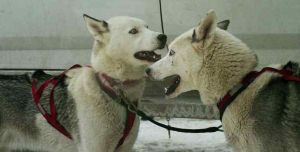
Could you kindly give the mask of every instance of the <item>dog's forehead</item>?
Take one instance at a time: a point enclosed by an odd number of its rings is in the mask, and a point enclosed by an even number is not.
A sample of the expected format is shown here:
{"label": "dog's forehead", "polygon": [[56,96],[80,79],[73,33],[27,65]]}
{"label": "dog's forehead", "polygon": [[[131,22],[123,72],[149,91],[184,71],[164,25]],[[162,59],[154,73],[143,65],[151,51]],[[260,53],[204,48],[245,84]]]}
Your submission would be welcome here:
{"label": "dog's forehead", "polygon": [[140,19],[132,17],[126,16],[119,16],[111,18],[108,21],[109,26],[112,27],[126,27],[124,28],[133,27],[138,27],[147,25],[146,22]]}
{"label": "dog's forehead", "polygon": [[173,48],[175,48],[182,45],[188,45],[185,43],[190,43],[192,38],[192,33],[193,35],[194,28],[193,28],[189,30],[175,38],[171,43],[170,46],[171,50]]}

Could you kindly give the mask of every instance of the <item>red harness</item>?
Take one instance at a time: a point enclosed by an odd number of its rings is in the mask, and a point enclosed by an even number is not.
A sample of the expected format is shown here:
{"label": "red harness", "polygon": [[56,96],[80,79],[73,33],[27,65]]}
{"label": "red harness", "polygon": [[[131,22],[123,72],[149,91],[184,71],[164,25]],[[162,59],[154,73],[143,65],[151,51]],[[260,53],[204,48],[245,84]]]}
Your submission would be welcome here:
{"label": "red harness", "polygon": [[[114,90],[111,84],[113,79],[114,78],[112,78],[105,74],[100,74],[100,73],[98,74],[99,80],[99,84],[102,89],[103,90],[113,99],[117,99],[117,94]],[[126,138],[129,134],[134,124],[135,119],[136,115],[136,114],[130,111],[126,108],[127,112],[127,121],[126,125],[123,131],[123,135],[119,141],[116,148],[117,149],[123,144]],[[125,85],[130,84],[136,81],[134,80],[129,80],[122,82],[124,86]]]}
{"label": "red harness", "polygon": [[[37,108],[50,125],[68,138],[72,140],[72,137],[70,133],[58,122],[54,97],[54,91],[56,87],[62,79],[66,76],[66,72],[67,72],[72,69],[82,67],[82,66],[77,64],[75,65],[74,65],[70,68],[59,75],[51,78],[45,81],[41,84],[39,88],[37,88],[37,84],[36,80],[33,80],[32,85],[32,94],[34,102]],[[116,93],[111,85],[111,80],[114,79],[104,74],[98,74],[99,78],[99,84],[102,90],[109,95],[112,99],[116,99],[117,97],[117,93]],[[132,112],[127,109],[127,118],[126,125],[123,131],[123,135],[120,139],[116,147],[116,149],[120,147],[124,142],[126,138],[129,134],[134,124],[135,119],[136,117],[135,113]],[[50,113],[48,113],[42,105],[41,106],[40,100],[44,91],[51,83],[52,87],[52,88],[50,92],[50,97],[49,101],[50,107]],[[125,85],[133,81],[124,81],[123,84]],[[90,68],[92,67],[90,66],[86,66]]]}
{"label": "red harness", "polygon": [[289,81],[293,81],[300,82],[300,77],[298,76],[293,75],[293,71],[287,68],[287,66],[285,66],[285,67],[279,70],[274,68],[268,67],[263,68],[261,71],[253,71],[251,72],[243,78],[241,82],[232,89],[229,91],[227,93],[217,104],[220,114],[220,119],[222,122],[222,117],[226,109],[234,100],[240,93],[244,90],[258,77],[263,73],[265,72],[269,72],[276,73],[280,75],[282,79]]}

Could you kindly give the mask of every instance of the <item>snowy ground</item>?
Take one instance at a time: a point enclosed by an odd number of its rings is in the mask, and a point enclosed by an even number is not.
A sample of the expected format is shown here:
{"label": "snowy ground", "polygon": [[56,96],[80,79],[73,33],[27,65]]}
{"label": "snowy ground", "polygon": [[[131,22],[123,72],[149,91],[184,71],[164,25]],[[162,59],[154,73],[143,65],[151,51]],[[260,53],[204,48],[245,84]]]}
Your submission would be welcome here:
{"label": "snowy ground", "polygon": [[[224,135],[222,132],[199,134],[189,134],[185,133],[171,132],[171,139],[168,138],[168,132],[164,129],[158,127],[151,123],[147,121],[142,121],[141,123],[139,135],[136,143],[134,148],[136,152],[231,152],[230,147],[226,144]],[[171,119],[170,125],[177,127],[191,128],[195,129],[215,126],[219,126],[221,123],[217,120],[210,120],[188,119],[181,119],[175,118],[177,119]],[[167,123],[164,119],[159,122]]]}

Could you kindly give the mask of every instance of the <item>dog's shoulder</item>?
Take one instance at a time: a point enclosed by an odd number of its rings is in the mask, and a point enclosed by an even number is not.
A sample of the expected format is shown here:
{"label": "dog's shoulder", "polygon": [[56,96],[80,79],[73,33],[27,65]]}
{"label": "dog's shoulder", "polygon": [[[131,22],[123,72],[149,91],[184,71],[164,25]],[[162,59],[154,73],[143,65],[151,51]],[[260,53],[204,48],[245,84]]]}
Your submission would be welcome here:
{"label": "dog's shoulder", "polygon": [[45,73],[45,71],[41,69],[37,69],[39,70],[35,70],[32,74],[31,77],[32,79],[43,80],[50,79],[48,78],[52,77],[52,75]]}
{"label": "dog's shoulder", "polygon": [[[280,122],[284,116],[288,111],[295,111],[295,110],[291,110],[293,106],[298,107],[300,106],[300,96],[299,98],[300,90],[300,82],[289,81],[281,78],[281,75],[269,72],[263,74],[257,78],[256,86],[259,86],[256,91],[253,97],[253,115],[257,118],[261,118],[261,121],[267,121],[267,120]],[[283,68],[293,71],[294,75],[299,76],[300,69],[298,63],[294,62],[289,62],[288,64],[280,66],[280,69]],[[269,117],[265,120],[262,120],[267,117]],[[267,122],[270,123],[272,122]]]}
{"label": "dog's shoulder", "polygon": [[[68,86],[68,88],[71,92],[78,92],[75,90],[80,90],[82,89],[86,91],[85,92],[90,94],[91,93],[99,92],[99,88],[95,73],[93,69],[87,67],[83,67],[81,68],[73,69],[67,72],[66,75],[66,81],[65,81]],[[82,93],[82,92],[80,93],[81,95]],[[80,87],[81,89],[79,89]]]}
{"label": "dog's shoulder", "polygon": [[298,62],[293,61],[289,61],[284,67],[286,69],[290,71],[292,71],[293,75],[298,76],[300,76],[300,67]]}
{"label": "dog's shoulder", "polygon": [[46,73],[44,70],[38,69],[39,70],[35,70],[33,73],[29,73],[27,74],[30,82],[31,84],[33,81],[33,80],[37,82],[37,84],[41,84],[47,80],[51,78],[56,77],[59,79],[59,88],[65,87],[66,85],[65,80],[66,82],[66,76],[64,75],[57,77],[59,74],[58,72],[58,74],[54,74],[54,75]]}
{"label": "dog's shoulder", "polygon": [[[284,86],[297,84],[297,81],[295,84],[294,82],[282,79],[280,74],[269,72],[265,72],[254,81],[254,84],[256,81],[256,85],[259,86],[258,91],[260,93],[262,93],[263,89],[264,91],[267,90],[277,88],[284,88]],[[283,65],[271,65],[268,67],[272,67],[278,69],[286,69],[292,72],[292,75],[300,77],[300,68],[298,63],[297,62],[289,61],[287,64]]]}

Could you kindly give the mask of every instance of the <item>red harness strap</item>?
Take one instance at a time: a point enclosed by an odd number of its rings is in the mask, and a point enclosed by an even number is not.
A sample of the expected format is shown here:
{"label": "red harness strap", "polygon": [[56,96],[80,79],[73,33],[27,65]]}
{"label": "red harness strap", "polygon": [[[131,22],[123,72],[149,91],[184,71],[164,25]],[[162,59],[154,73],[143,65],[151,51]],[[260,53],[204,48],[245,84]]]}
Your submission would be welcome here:
{"label": "red harness strap", "polygon": [[[42,83],[38,89],[37,88],[37,84],[36,80],[33,80],[32,83],[32,93],[33,99],[37,108],[51,126],[52,126],[64,135],[70,139],[72,139],[71,134],[68,132],[66,130],[57,120],[57,116],[55,103],[54,98],[54,91],[59,82],[65,75],[65,73],[71,69],[81,67],[81,66],[76,64],[76,65],[73,66],[59,75],[51,78]],[[52,88],[50,92],[50,100],[49,102],[50,106],[50,113],[48,113],[42,105],[41,106],[40,100],[44,91],[50,84],[52,84]]]}
{"label": "red harness strap", "polygon": [[117,149],[123,144],[125,140],[128,136],[130,132],[133,127],[136,116],[136,114],[128,110],[127,111],[127,123],[123,132],[123,136],[122,136],[117,145],[116,148]]}
{"label": "red harness strap", "polygon": [[[100,73],[98,74],[99,80],[99,84],[102,89],[103,90],[113,99],[117,99],[117,94],[114,90],[111,84],[113,80],[114,79],[105,74],[100,74]],[[125,127],[123,131],[123,135],[120,139],[116,147],[117,150],[122,144],[123,144],[125,140],[128,136],[130,132],[133,127],[136,116],[136,114],[132,112],[127,109],[126,108],[127,112],[127,118],[126,122],[127,122]],[[123,85],[127,85],[133,83],[134,83],[135,80],[128,80],[123,82]]]}
{"label": "red harness strap", "polygon": [[283,69],[277,69],[269,67],[265,67],[260,71],[253,71],[246,75],[241,82],[228,92],[227,93],[217,104],[220,114],[220,119],[222,122],[222,117],[226,109],[234,100],[240,93],[244,90],[258,77],[263,73],[266,72],[270,72],[280,74],[282,79],[289,81],[293,81],[298,82],[300,83],[300,77],[298,76],[293,75],[293,72],[290,70],[284,67]]}
{"label": "red harness strap", "polygon": [[[61,133],[67,137],[67,138],[72,139],[72,137],[70,133],[58,122],[57,117],[55,102],[54,95],[54,91],[56,87],[59,83],[62,78],[65,77],[66,72],[67,72],[72,69],[82,67],[82,66],[76,64],[70,68],[59,75],[51,78],[45,81],[41,84],[39,88],[37,88],[37,84],[36,80],[33,80],[32,85],[32,94],[34,102],[37,108],[50,125],[52,126]],[[117,94],[114,90],[112,86],[110,84],[110,80],[111,82],[112,78],[104,74],[98,76],[101,80],[99,82],[100,86],[104,92],[108,94],[112,99],[116,99],[117,98]],[[135,118],[136,118],[136,114],[131,112],[127,108],[127,118],[126,125],[123,132],[123,135],[119,141],[117,146],[116,149],[120,147],[128,136],[134,124]],[[50,113],[47,112],[40,102],[42,95],[44,91],[50,84],[52,84],[52,88],[50,92],[50,98],[49,102],[50,106]],[[127,81],[123,81],[125,82],[122,84],[127,84],[131,82],[131,80]],[[91,69],[91,66],[87,66],[85,67],[90,67]]]}

